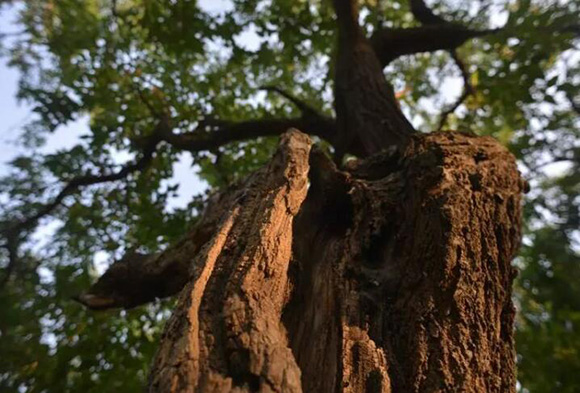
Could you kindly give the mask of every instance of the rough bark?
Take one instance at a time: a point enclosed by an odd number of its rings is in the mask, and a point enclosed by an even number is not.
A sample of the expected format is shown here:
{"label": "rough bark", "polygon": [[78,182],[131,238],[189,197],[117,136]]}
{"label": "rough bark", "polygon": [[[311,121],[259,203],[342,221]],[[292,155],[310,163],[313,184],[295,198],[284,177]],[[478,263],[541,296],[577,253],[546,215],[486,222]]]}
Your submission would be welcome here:
{"label": "rough bark", "polygon": [[253,391],[300,392],[300,372],[288,344],[286,331],[281,322],[281,313],[290,293],[287,271],[291,255],[293,218],[298,211],[307,192],[310,139],[304,134],[294,131],[283,136],[280,148],[269,165],[252,176],[244,191],[230,209],[225,211],[215,234],[192,260],[192,274],[179,299],[177,307],[167,325],[151,374],[149,392],[248,392]]}
{"label": "rough bark", "polygon": [[233,209],[242,198],[254,177],[250,177],[243,181],[232,184],[226,189],[211,196],[200,219],[191,230],[179,241],[168,248],[162,253],[151,255],[144,255],[136,253],[130,253],[114,263],[107,270],[90,289],[76,297],[77,301],[89,308],[97,310],[115,308],[132,308],[162,298],[178,294],[190,279],[191,258],[199,253],[204,245],[212,238],[217,231],[224,215]]}
{"label": "rough bark", "polygon": [[524,186],[512,156],[492,138],[478,138],[457,133],[436,133],[414,138],[413,145],[402,160],[384,153],[352,166],[347,173],[332,171],[333,175],[317,176],[324,181],[313,181],[309,194],[295,224],[294,259],[300,267],[293,296],[284,316],[294,354],[303,373],[303,392],[509,392],[515,390],[515,358],[512,332],[514,311],[511,300],[511,284],[515,273],[510,264],[519,244],[520,196]]}
{"label": "rough bark", "polygon": [[[511,286],[515,273],[510,264],[519,244],[521,194],[526,185],[519,176],[513,157],[492,138],[449,132],[415,136],[404,155],[387,151],[361,161],[352,161],[342,172],[316,147],[310,152],[310,139],[296,130],[283,135],[280,149],[270,164],[237,187],[216,197],[198,229],[154,260],[168,271],[189,271],[176,308],[166,327],[151,373],[149,392],[515,392],[515,362]],[[208,228],[203,236],[193,236],[203,228]],[[173,292],[182,286],[173,279]],[[168,280],[162,273],[157,280]]]}

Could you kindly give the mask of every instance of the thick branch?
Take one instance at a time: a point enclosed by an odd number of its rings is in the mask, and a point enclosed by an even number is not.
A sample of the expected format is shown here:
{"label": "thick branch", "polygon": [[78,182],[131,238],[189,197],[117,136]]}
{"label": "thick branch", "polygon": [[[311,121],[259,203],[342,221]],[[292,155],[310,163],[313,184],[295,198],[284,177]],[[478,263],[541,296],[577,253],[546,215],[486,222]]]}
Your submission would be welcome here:
{"label": "thick branch", "polygon": [[358,17],[359,17],[358,6],[356,0],[333,0],[333,3],[337,18],[339,41],[346,41],[355,42],[364,38],[364,34],[359,24]]}
{"label": "thick branch", "polygon": [[[252,120],[236,122],[222,121],[215,121],[207,125],[203,125],[193,132],[181,134],[167,133],[163,139],[173,146],[179,149],[191,151],[196,151],[211,150],[231,142],[247,140],[267,136],[279,136],[290,128],[297,128],[311,135],[317,136],[332,142],[334,137],[334,131],[335,125],[332,119],[321,117],[317,118],[303,117],[285,119],[279,118]],[[207,127],[211,130],[203,129]]]}
{"label": "thick branch", "polygon": [[335,110],[337,118],[337,131],[335,159],[339,164],[345,153],[352,153],[361,157],[370,156],[382,150],[392,148],[404,151],[411,139],[410,137],[415,131],[398,106],[392,87],[385,79],[380,61],[358,23],[358,16],[357,2],[353,0],[334,0],[334,6],[337,17],[338,31],[338,45],[335,70]]}
{"label": "thick branch", "polygon": [[103,275],[85,292],[74,298],[90,309],[99,310],[114,308],[131,308],[178,293],[188,281],[190,268],[191,258],[199,253],[202,248],[216,232],[224,216],[228,214],[239,201],[244,199],[244,193],[252,177],[244,181],[232,184],[224,190],[214,194],[209,198],[208,203],[201,217],[192,230],[179,241],[161,253],[152,255],[143,255],[135,253],[129,253],[120,260],[113,263]]}
{"label": "thick branch", "polygon": [[174,294],[184,285],[187,278],[187,266],[176,262],[180,260],[173,260],[171,264],[158,263],[158,255],[145,255],[137,253],[129,253],[120,260],[113,263],[105,273],[87,292],[73,298],[88,308],[95,310],[101,310],[118,307],[129,308]]}
{"label": "thick branch", "polygon": [[430,25],[413,28],[403,29],[384,28],[376,31],[371,38],[371,43],[383,67],[399,57],[424,52],[432,52],[440,50],[453,50],[457,48],[467,41],[471,39],[497,33],[501,29],[496,29],[476,31],[454,24],[449,23],[444,25]]}
{"label": "thick branch", "polygon": [[[495,34],[504,31],[504,28],[478,30],[474,30],[453,22],[449,22],[433,13],[426,5],[423,0],[410,0],[411,10],[416,20],[424,26],[406,29],[400,28],[387,28],[377,29],[371,39],[372,45],[383,67],[387,66],[391,62],[401,56],[427,52],[434,52],[440,50],[452,51],[471,39]],[[580,36],[580,25],[573,24],[564,26],[547,26],[541,29],[547,33],[557,33],[572,34],[576,37]]]}

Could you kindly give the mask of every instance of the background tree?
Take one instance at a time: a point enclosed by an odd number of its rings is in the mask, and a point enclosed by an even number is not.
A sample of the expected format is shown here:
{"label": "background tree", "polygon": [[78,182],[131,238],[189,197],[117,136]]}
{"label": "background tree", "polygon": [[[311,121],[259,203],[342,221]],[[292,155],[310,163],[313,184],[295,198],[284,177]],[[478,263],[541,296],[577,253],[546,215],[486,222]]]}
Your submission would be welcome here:
{"label": "background tree", "polygon": [[[168,305],[162,302],[136,309],[105,314],[88,312],[69,300],[85,290],[95,278],[92,255],[101,250],[118,259],[129,252],[154,253],[174,242],[195,222],[207,198],[202,195],[185,208],[169,210],[166,205],[178,189],[171,181],[173,165],[184,151],[192,154],[200,175],[215,191],[259,168],[273,154],[277,135],[292,126],[312,135],[342,156],[348,146],[363,147],[349,152],[364,156],[375,143],[360,140],[360,134],[335,140],[334,104],[339,128],[342,115],[356,102],[341,103],[340,96],[358,97],[335,86],[336,23],[331,2],[279,1],[234,1],[215,12],[196,2],[116,1],[30,1],[18,6],[20,34],[5,38],[4,53],[21,72],[20,97],[33,105],[37,116],[24,128],[20,141],[29,151],[11,162],[10,172],[2,181],[3,285],[2,294],[0,385],[9,390],[136,390],[143,384]],[[360,24],[397,94],[406,117],[422,132],[445,127],[495,136],[517,156],[533,189],[528,195],[526,237],[517,265],[521,270],[517,289],[520,383],[532,392],[576,390],[579,345],[578,230],[578,55],[576,49],[578,2],[437,2],[428,8],[421,2],[377,2],[360,2]],[[83,116],[90,117],[90,131],[73,148],[45,156],[37,152],[59,126]],[[58,227],[49,244],[38,250],[29,238],[38,226],[50,222]],[[460,77],[465,87],[459,98],[450,102],[446,92],[450,77]],[[391,93],[386,85],[377,90],[382,98]],[[557,171],[548,171],[555,161],[563,163]],[[119,151],[132,158],[119,163]]]}

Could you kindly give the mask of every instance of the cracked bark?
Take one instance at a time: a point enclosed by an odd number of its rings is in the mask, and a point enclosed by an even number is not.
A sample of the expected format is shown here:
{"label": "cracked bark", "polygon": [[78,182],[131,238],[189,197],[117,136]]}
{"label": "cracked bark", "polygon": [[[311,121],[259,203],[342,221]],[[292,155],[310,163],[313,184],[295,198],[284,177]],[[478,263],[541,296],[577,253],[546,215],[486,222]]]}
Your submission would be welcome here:
{"label": "cracked bark", "polygon": [[[511,285],[516,271],[509,265],[519,246],[521,194],[527,186],[519,176],[513,156],[493,139],[452,132],[415,135],[405,154],[386,151],[364,160],[352,161],[341,171],[320,150],[310,148],[309,137],[295,130],[284,134],[279,149],[272,161],[237,187],[215,197],[222,202],[211,204],[201,225],[179,243],[151,261],[178,264],[188,272],[175,310],[167,325],[151,372],[149,392],[515,392],[514,311],[511,299]],[[205,236],[195,236],[202,228],[206,228]]]}
{"label": "cracked bark", "polygon": [[309,194],[295,223],[294,261],[299,267],[292,299],[283,316],[293,350],[301,370],[304,392],[515,392],[515,357],[512,333],[514,313],[511,297],[511,284],[515,274],[510,262],[519,246],[520,198],[525,185],[519,176],[513,157],[494,140],[450,132],[416,136],[404,159],[384,153],[354,165],[341,173],[326,165],[325,175],[311,175],[312,183]]}

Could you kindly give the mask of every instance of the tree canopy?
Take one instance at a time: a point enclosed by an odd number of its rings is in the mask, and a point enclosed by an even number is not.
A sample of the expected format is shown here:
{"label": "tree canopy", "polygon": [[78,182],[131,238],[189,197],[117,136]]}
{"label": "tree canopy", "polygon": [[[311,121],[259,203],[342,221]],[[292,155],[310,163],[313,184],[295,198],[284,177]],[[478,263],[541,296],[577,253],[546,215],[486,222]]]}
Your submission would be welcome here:
{"label": "tree canopy", "polygon": [[[20,73],[18,98],[35,108],[29,123],[22,127],[18,141],[26,152],[9,162],[0,181],[0,389],[8,391],[138,391],[145,382],[148,366],[161,328],[170,311],[172,300],[125,311],[91,312],[72,300],[96,279],[95,254],[105,252],[111,261],[131,252],[156,253],[176,240],[196,221],[209,193],[236,181],[262,165],[272,155],[277,136],[292,126],[312,135],[327,151],[335,151],[334,81],[337,27],[331,0],[255,0],[209,1],[107,0],[34,0],[1,4],[0,12],[16,12],[17,32],[1,35],[2,54]],[[495,137],[515,154],[531,187],[525,207],[526,223],[521,254],[514,263],[520,270],[516,288],[518,369],[522,392],[573,392],[580,389],[577,374],[580,369],[580,71],[580,1],[428,1],[360,0],[360,20],[408,120],[421,132],[451,129]],[[175,166],[187,154],[191,155],[196,173],[209,187],[185,206],[171,206],[181,186],[174,176]],[[88,119],[91,128],[70,148],[43,154],[43,147],[59,128],[77,119]],[[36,244],[32,235],[46,226],[53,228],[49,243]]]}

